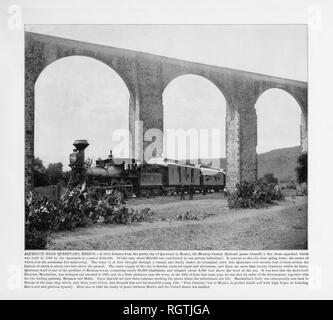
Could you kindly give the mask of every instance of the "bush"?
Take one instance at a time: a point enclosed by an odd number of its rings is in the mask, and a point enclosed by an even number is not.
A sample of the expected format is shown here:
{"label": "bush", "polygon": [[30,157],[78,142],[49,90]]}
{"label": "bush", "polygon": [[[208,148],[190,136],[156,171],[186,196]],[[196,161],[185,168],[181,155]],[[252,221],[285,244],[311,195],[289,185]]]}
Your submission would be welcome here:
{"label": "bush", "polygon": [[58,217],[54,223],[54,230],[72,230],[78,227],[83,227],[97,222],[98,218],[98,212],[96,212],[97,196],[94,190],[90,188],[86,188],[85,185],[79,185],[65,193],[61,198],[59,202],[58,209]]}
{"label": "bush", "polygon": [[137,210],[133,210],[132,208],[132,211],[130,215],[131,217],[131,222],[152,222],[154,213],[151,209],[147,207],[139,211]]}
{"label": "bush", "polygon": [[50,231],[53,230],[54,222],[57,218],[57,208],[54,202],[39,194],[31,192],[28,192],[25,199],[25,249],[45,249],[48,243]]}
{"label": "bush", "polygon": [[228,195],[228,206],[230,209],[247,208],[256,208],[264,206],[271,204],[275,200],[279,200],[283,199],[282,191],[278,184],[269,184],[257,182],[252,182],[244,181],[236,185],[236,190]]}
{"label": "bush", "polygon": [[177,215],[176,220],[184,221],[191,220],[199,220],[197,216],[188,212],[187,212],[185,213],[184,213]]}
{"label": "bush", "polygon": [[308,172],[307,165],[307,161],[308,157],[307,153],[302,153],[298,158],[298,164],[296,168],[297,180],[299,184],[303,183],[307,183],[307,170]]}
{"label": "bush", "polygon": [[35,230],[40,231],[49,231],[54,228],[54,224],[58,217],[58,210],[57,206],[55,202],[39,194],[31,191],[27,193],[25,200],[25,223],[26,227],[31,231]]}
{"label": "bush", "polygon": [[47,174],[45,172],[41,172],[37,170],[34,170],[34,185],[35,187],[46,186],[50,185]]}
{"label": "bush", "polygon": [[103,197],[93,188],[87,188],[85,184],[77,186],[63,195],[59,201],[52,201],[37,193],[31,192],[26,193],[25,205],[26,249],[38,249],[46,246],[50,232],[58,230],[72,230],[78,227],[84,227],[99,222],[121,224],[125,224],[151,220],[153,213],[150,208],[146,208],[139,211],[126,207],[121,193],[115,191],[111,194]]}
{"label": "bush", "polygon": [[276,184],[278,183],[278,179],[274,177],[274,174],[272,173],[267,173],[257,181],[260,183],[271,184]]}
{"label": "bush", "polygon": [[43,250],[47,247],[48,241],[49,233],[45,231],[31,230],[30,230],[26,226],[25,231],[25,249],[28,250]]}
{"label": "bush", "polygon": [[298,185],[297,188],[297,195],[302,196],[306,196],[308,194],[308,190],[307,185],[306,183],[302,183]]}
{"label": "bush", "polygon": [[297,187],[297,183],[294,181],[287,181],[289,182],[280,183],[281,188],[284,189],[296,189]]}

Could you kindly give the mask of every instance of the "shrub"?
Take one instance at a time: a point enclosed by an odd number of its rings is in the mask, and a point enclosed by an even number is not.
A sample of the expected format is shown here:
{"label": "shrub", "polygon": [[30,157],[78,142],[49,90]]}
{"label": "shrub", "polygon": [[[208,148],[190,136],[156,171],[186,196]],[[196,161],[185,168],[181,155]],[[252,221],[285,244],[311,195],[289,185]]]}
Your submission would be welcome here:
{"label": "shrub", "polygon": [[277,184],[276,183],[273,187],[272,201],[273,200],[283,200],[284,198],[284,197],[281,186]]}
{"label": "shrub", "polygon": [[307,181],[307,161],[308,157],[307,153],[302,153],[298,158],[298,164],[296,168],[297,180],[299,184],[308,182]]}
{"label": "shrub", "polygon": [[306,196],[308,194],[307,185],[306,183],[302,183],[298,185],[297,188],[297,195],[302,196]]}
{"label": "shrub", "polygon": [[46,186],[50,185],[47,174],[45,172],[41,172],[37,170],[34,170],[34,185],[35,187]]}
{"label": "shrub", "polygon": [[137,210],[133,210],[131,213],[131,222],[152,222],[153,216],[155,214],[151,209],[147,207],[148,208],[143,208],[143,209],[139,211]]}
{"label": "shrub", "polygon": [[83,227],[97,222],[98,218],[98,214],[95,209],[97,201],[96,194],[94,190],[90,188],[86,188],[84,184],[83,185],[79,185],[65,193],[61,198],[59,202],[58,211],[58,219],[55,220],[54,230],[72,230],[78,227]]}
{"label": "shrub", "polygon": [[296,189],[297,187],[297,183],[294,181],[286,181],[288,182],[280,183],[281,188],[284,189]]}
{"label": "shrub", "polygon": [[58,217],[58,211],[55,203],[54,202],[39,194],[31,192],[28,192],[25,199],[25,249],[45,249],[48,243],[51,230],[54,228],[54,224]]}
{"label": "shrub", "polygon": [[44,231],[32,230],[26,227],[25,230],[25,249],[28,250],[44,250],[46,247],[48,243],[49,232]]}
{"label": "shrub", "polygon": [[184,221],[189,220],[199,220],[197,216],[188,212],[187,212],[185,213],[184,213],[177,215],[176,220]]}
{"label": "shrub", "polygon": [[58,209],[54,201],[50,200],[42,195],[30,191],[27,194],[25,200],[25,222],[26,226],[29,230],[46,231],[52,230],[54,227],[54,223],[58,217]]}
{"label": "shrub", "polygon": [[50,232],[58,230],[72,230],[78,227],[82,227],[99,222],[109,223],[124,224],[151,220],[153,213],[149,208],[145,208],[139,211],[126,207],[121,193],[115,191],[111,194],[103,197],[93,188],[87,188],[85,184],[77,186],[71,190],[67,191],[58,201],[52,201],[37,193],[29,192],[26,194],[25,205],[26,249],[38,249],[46,246]]}
{"label": "shrub", "polygon": [[283,199],[282,189],[276,184],[270,184],[264,183],[243,181],[243,182],[237,184],[234,192],[229,193],[228,198],[228,206],[230,209],[247,208],[256,208],[264,206],[270,204],[275,200],[279,200]]}
{"label": "shrub", "polygon": [[270,184],[273,183],[271,184],[276,184],[278,183],[278,179],[274,177],[274,174],[272,173],[267,173],[257,181],[260,183]]}

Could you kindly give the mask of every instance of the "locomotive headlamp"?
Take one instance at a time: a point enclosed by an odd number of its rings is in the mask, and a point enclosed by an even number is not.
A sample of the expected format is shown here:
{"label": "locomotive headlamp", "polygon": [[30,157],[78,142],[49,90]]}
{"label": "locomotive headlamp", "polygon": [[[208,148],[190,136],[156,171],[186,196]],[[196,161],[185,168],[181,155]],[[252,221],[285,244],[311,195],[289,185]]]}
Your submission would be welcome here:
{"label": "locomotive headlamp", "polygon": [[76,153],[72,153],[71,155],[70,153],[70,163],[75,163],[77,158],[76,155]]}

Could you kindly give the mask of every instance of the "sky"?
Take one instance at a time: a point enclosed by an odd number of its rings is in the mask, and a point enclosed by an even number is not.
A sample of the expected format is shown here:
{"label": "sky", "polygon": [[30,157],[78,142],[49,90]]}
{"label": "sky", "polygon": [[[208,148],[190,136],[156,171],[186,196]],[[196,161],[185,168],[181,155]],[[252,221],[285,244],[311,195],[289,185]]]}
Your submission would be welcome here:
{"label": "sky", "polygon": [[[146,52],[197,62],[243,70],[302,81],[307,81],[307,26],[277,25],[28,25],[25,30],[83,41]],[[57,61],[48,66],[41,74],[36,83],[35,136],[35,155],[41,158],[45,163],[61,161],[67,167],[69,153],[72,149],[73,140],[79,138],[87,138],[90,144],[87,150],[87,156],[94,159],[106,156],[111,148],[116,147],[116,142],[112,141],[112,135],[116,129],[127,129],[129,93],[121,78],[113,70],[97,60],[85,57],[68,57]],[[168,85],[163,94],[165,130],[174,128],[221,129],[221,157],[225,157],[225,118],[226,104],[223,95],[210,81],[199,76],[187,75],[175,79]],[[300,144],[300,109],[297,103],[289,94],[277,89],[265,91],[256,104],[258,119],[258,153],[265,152],[273,149]]]}

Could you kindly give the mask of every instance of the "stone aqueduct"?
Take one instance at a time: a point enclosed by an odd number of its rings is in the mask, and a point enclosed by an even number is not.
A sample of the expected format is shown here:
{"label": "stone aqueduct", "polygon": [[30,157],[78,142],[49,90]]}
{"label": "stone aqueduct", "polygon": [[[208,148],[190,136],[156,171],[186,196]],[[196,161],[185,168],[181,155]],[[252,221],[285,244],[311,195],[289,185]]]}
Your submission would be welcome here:
{"label": "stone aqueduct", "polygon": [[150,142],[137,143],[142,135],[135,124],[141,120],[143,124],[143,134],[148,129],[157,128],[163,131],[163,107],[162,94],[168,83],[177,77],[183,75],[192,74],[201,76],[211,81],[223,94],[227,103],[226,120],[227,185],[232,189],[239,180],[255,180],[257,176],[257,156],[256,152],[257,138],[257,120],[255,104],[260,95],[265,91],[272,88],[279,88],[289,93],[298,103],[302,111],[301,128],[301,145],[303,151],[307,151],[307,83],[298,81],[274,77],[243,71],[186,61],[145,53],[66,39],[29,32],[25,32],[25,179],[27,188],[31,188],[33,184],[33,172],[34,142],[35,84],[39,75],[50,64],[59,59],[70,56],[84,56],[94,58],[106,64],[116,71],[123,80],[130,92],[129,111],[129,126],[134,142],[132,146],[134,154],[138,154],[138,148],[146,147]]}

